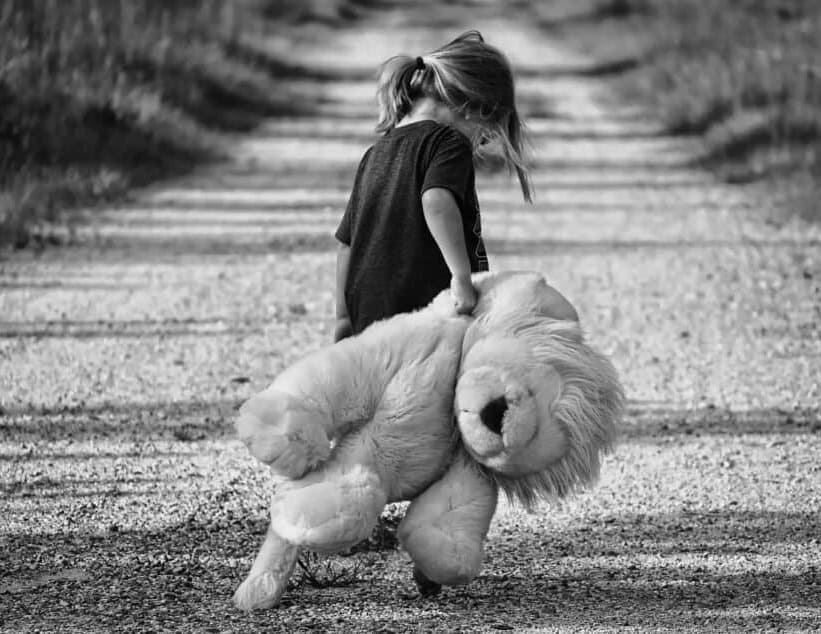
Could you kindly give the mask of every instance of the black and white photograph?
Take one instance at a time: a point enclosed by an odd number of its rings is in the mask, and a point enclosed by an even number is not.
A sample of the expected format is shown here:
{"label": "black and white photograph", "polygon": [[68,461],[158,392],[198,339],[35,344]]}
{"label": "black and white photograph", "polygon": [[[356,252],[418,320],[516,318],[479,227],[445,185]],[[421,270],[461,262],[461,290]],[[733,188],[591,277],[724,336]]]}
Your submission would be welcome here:
{"label": "black and white photograph", "polygon": [[722,633],[821,632],[821,1],[803,0],[0,0],[0,634],[333,632]]}

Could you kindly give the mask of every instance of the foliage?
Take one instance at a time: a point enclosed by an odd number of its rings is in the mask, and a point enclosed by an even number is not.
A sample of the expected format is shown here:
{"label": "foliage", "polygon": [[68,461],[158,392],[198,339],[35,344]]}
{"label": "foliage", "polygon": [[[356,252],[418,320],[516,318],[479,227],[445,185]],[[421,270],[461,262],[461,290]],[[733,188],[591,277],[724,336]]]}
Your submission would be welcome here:
{"label": "foliage", "polygon": [[708,147],[705,161],[733,181],[801,175],[803,183],[821,183],[821,58],[818,53],[821,36],[821,3],[810,0],[725,0],[721,2],[702,2],[698,0],[597,0],[586,24],[567,24],[568,41],[581,41],[590,52],[603,59],[634,57],[633,69],[616,79],[627,97],[647,102],[673,133],[704,135]]}
{"label": "foliage", "polygon": [[703,132],[713,124],[742,110],[775,108],[772,132],[775,138],[791,139],[797,126],[810,125],[821,111],[821,62],[818,57],[818,38],[821,34],[821,5],[797,0],[738,0],[720,3],[703,3],[692,0],[643,0],[642,4],[649,7],[649,20],[659,36],[651,53],[652,81],[657,99],[669,106],[664,110],[673,129],[684,132]]}
{"label": "foliage", "polygon": [[297,0],[69,0],[1,0],[0,11],[0,243],[27,244],[42,223],[64,220],[65,209],[112,197],[132,185],[187,170],[198,161],[218,156],[218,131],[251,129],[262,117],[299,108],[277,93],[276,78],[251,55],[242,40],[260,34],[266,25],[260,14],[286,15]]}

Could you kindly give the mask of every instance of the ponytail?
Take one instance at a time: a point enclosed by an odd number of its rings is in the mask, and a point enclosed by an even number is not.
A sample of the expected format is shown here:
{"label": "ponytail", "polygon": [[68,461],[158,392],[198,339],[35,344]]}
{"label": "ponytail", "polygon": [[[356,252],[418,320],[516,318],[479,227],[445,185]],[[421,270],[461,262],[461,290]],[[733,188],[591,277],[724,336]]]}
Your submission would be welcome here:
{"label": "ponytail", "polygon": [[393,129],[400,120],[410,111],[414,100],[421,96],[421,80],[425,72],[424,63],[420,64],[421,59],[405,55],[400,55],[391,58],[384,62],[380,68],[377,86],[377,99],[379,106],[379,119],[376,127],[377,133],[385,133]]}

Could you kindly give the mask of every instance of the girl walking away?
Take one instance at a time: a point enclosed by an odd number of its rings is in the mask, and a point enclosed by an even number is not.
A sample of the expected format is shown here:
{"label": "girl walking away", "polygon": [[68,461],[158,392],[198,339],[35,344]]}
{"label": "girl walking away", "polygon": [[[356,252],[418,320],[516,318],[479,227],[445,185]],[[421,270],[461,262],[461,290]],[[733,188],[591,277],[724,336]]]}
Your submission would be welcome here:
{"label": "girl walking away", "polygon": [[379,116],[377,131],[383,135],[367,150],[358,168],[348,205],[335,235],[340,243],[337,260],[337,317],[335,340],[358,333],[375,321],[425,306],[441,291],[449,286],[457,311],[469,314],[477,300],[470,273],[488,269],[475,186],[474,156],[480,155],[488,141],[498,146],[508,168],[517,174],[525,200],[531,201],[531,189],[524,158],[525,131],[516,109],[513,75],[508,61],[499,50],[487,44],[479,32],[469,31],[442,47],[420,57],[396,56],[382,64],[377,89]]}

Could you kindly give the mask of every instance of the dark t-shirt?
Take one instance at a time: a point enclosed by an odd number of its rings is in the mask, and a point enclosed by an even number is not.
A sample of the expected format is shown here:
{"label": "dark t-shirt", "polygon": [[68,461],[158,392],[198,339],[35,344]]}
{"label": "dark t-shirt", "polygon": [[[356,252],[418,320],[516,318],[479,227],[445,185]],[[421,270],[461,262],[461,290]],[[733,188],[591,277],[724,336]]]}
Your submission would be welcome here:
{"label": "dark t-shirt", "polygon": [[451,276],[444,259],[427,226],[422,209],[422,193],[430,188],[446,188],[452,192],[461,211],[468,254],[472,271],[488,270],[487,256],[481,236],[481,224],[476,192],[472,150],[469,140],[454,128],[432,121],[422,121],[392,129],[365,153],[357,171],[352,192],[344,215],[335,235],[338,240],[350,247],[350,260],[345,289],[345,299],[354,334],[360,332],[371,323],[398,313],[411,311],[425,306],[442,290],[449,287]]}

